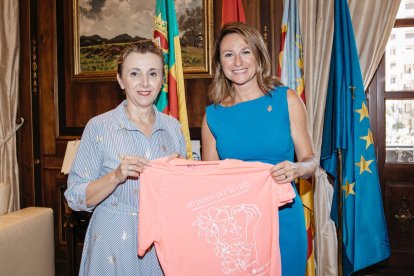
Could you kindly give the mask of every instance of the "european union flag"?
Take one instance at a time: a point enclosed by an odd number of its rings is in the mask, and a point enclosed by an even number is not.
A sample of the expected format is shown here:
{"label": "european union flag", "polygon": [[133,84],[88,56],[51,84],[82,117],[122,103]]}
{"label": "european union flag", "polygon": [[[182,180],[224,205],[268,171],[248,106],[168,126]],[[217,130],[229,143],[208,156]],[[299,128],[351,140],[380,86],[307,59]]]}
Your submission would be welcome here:
{"label": "european union flag", "polygon": [[[321,166],[330,174],[335,177],[335,191],[331,217],[338,223],[337,211],[338,207],[338,192],[341,193],[342,201],[343,273],[347,275],[376,263],[389,257],[390,250],[383,208],[374,147],[359,61],[347,0],[335,0],[334,31],[334,37],[327,97],[321,158]],[[342,150],[342,174],[339,175],[337,168],[340,162],[337,155],[338,150]],[[342,181],[342,186],[338,188],[340,177]]]}

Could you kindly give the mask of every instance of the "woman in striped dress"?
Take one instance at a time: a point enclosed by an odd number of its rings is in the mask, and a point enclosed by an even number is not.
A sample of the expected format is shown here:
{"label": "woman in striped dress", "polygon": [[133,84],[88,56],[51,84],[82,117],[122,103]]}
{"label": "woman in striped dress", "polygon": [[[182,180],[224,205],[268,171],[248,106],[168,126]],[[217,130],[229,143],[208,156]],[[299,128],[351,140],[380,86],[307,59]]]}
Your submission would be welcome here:
{"label": "woman in striped dress", "polygon": [[150,41],[144,41],[128,46],[119,58],[117,78],[120,86],[125,92],[127,98],[119,106],[112,110],[91,119],[86,126],[82,136],[81,143],[68,177],[68,187],[64,194],[71,209],[78,211],[93,211],[86,235],[84,245],[79,275],[163,275],[154,247],[141,259],[137,254],[137,236],[139,196],[139,175],[151,160],[167,156],[185,155],[185,141],[179,124],[177,120],[158,111],[153,104],[161,89],[163,81],[163,52]]}

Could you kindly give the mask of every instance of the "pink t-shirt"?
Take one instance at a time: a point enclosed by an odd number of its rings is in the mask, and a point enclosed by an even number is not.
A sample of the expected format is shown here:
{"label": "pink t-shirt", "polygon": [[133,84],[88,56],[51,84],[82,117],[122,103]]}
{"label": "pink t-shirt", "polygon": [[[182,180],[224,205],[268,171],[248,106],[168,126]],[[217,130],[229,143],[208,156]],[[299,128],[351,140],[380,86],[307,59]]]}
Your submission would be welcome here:
{"label": "pink t-shirt", "polygon": [[291,185],[273,183],[269,170],[271,165],[258,162],[246,162],[229,159],[221,161],[193,161],[181,159],[168,160],[164,158],[151,161],[151,166],[146,168],[140,177],[141,182],[139,212],[138,255],[143,256],[148,248],[154,243],[160,263],[166,275],[281,275],[279,242],[278,207],[292,200],[296,196]]}

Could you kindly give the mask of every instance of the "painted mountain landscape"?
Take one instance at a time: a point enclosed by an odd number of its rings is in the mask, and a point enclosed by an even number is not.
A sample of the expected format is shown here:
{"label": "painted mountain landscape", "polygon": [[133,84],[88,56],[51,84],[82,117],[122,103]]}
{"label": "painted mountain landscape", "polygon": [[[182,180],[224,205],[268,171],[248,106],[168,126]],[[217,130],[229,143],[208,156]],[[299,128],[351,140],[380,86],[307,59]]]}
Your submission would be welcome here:
{"label": "painted mountain landscape", "polygon": [[[154,18],[155,0],[136,0],[132,1],[124,0],[78,0],[78,24],[79,58],[79,68],[81,73],[96,72],[104,72],[116,70],[118,56],[127,44],[144,39],[151,39],[152,37]],[[204,54],[205,50],[203,37],[202,0],[191,1],[183,0],[175,0],[177,15],[177,19],[180,31],[180,39],[182,50],[183,67],[199,68],[205,65]]]}
{"label": "painted mountain landscape", "polygon": [[103,38],[98,35],[88,36],[80,36],[80,65],[82,73],[83,72],[112,71],[116,70],[117,63],[116,61],[119,55],[126,45],[145,38],[135,36],[137,37],[132,37],[127,34],[122,34],[110,39]]}

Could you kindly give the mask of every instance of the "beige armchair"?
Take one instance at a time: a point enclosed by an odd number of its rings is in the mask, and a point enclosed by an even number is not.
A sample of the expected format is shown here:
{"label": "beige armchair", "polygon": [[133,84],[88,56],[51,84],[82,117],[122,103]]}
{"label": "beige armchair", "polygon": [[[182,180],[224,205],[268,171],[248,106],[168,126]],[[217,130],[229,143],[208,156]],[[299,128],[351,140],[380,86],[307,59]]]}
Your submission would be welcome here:
{"label": "beige armchair", "polygon": [[[27,276],[25,275],[38,276],[47,276],[55,274],[54,259],[54,245],[53,212],[51,208],[35,207],[28,207],[12,213],[0,215],[0,275]],[[1,193],[5,191],[0,187],[0,197],[3,201],[5,197]]]}

